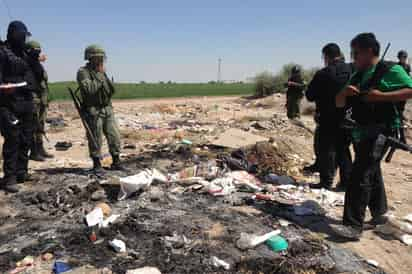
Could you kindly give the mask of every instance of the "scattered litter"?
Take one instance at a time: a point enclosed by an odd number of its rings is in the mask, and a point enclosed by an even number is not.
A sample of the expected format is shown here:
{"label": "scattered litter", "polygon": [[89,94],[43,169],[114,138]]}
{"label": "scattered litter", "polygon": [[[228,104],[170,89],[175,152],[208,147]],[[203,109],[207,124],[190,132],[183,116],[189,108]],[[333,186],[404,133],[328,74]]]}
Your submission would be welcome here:
{"label": "scattered litter", "polygon": [[126,244],[121,240],[115,239],[111,241],[109,241],[109,244],[116,252],[121,253],[125,253],[126,251]]}
{"label": "scattered litter", "polygon": [[19,267],[23,267],[30,266],[34,265],[34,257],[30,256],[26,256],[24,259],[16,263],[16,266]]}
{"label": "scattered litter", "polygon": [[42,255],[42,260],[45,261],[51,261],[54,257],[55,256],[51,253],[46,253]]}
{"label": "scattered litter", "polygon": [[400,240],[403,243],[407,245],[412,245],[412,225],[407,222],[402,221],[394,216],[389,214],[388,218],[388,222],[383,225],[378,226],[375,228],[375,232],[381,233],[385,235],[391,236],[396,239]]}
{"label": "scattered litter", "polygon": [[86,215],[86,221],[88,226],[91,227],[95,226],[103,222],[104,218],[103,211],[100,207],[96,207],[96,208],[92,210],[89,214]]}
{"label": "scattered litter", "polygon": [[98,190],[93,193],[92,192],[91,198],[93,201],[97,201],[107,199],[106,194],[104,189],[100,189]]}
{"label": "scattered litter", "polygon": [[373,267],[378,267],[379,265],[379,263],[377,261],[373,260],[369,260],[371,259],[365,261],[370,265],[375,266]]}
{"label": "scattered litter", "polygon": [[239,249],[244,250],[248,249],[253,248],[265,242],[272,237],[279,235],[281,232],[280,230],[276,230],[261,236],[254,235],[256,234],[241,233],[240,237],[236,243],[236,245]]}
{"label": "scattered litter", "polygon": [[191,241],[184,235],[180,235],[176,233],[174,233],[173,236],[165,236],[164,238],[167,243],[169,243],[169,246],[171,246],[170,243],[175,244],[179,244],[186,245],[190,244]]}
{"label": "scattered litter", "polygon": [[224,196],[229,195],[235,192],[236,192],[236,188],[233,182],[233,178],[218,178],[210,182],[207,186],[206,184],[206,189],[208,193],[214,196]]}
{"label": "scattered litter", "polygon": [[120,186],[120,191],[118,195],[118,200],[123,200],[131,195],[136,192],[143,189],[147,189],[152,183],[155,180],[162,182],[167,182],[167,179],[162,173],[155,169],[146,169],[141,172],[135,175],[121,178],[119,178]]}
{"label": "scattered litter", "polygon": [[263,190],[261,182],[253,175],[252,175],[245,171],[232,171],[234,172],[227,173],[224,177],[233,179],[233,183],[237,186],[245,188],[252,191],[253,192],[258,192]]}
{"label": "scattered litter", "polygon": [[54,274],[58,274],[70,271],[72,269],[67,263],[63,262],[56,261],[54,264],[53,268],[53,272]]}
{"label": "scattered litter", "polygon": [[279,219],[278,221],[280,225],[280,226],[285,227],[289,226],[291,223],[288,221],[284,219]]}
{"label": "scattered litter", "polygon": [[180,142],[183,144],[188,145],[192,145],[192,142],[190,140],[184,139]]}
{"label": "scattered litter", "polygon": [[109,226],[109,225],[114,223],[120,216],[121,215],[114,215],[116,214],[112,215],[104,220],[103,221],[101,224],[101,227],[105,228]]}
{"label": "scattered litter", "polygon": [[230,270],[230,264],[220,259],[215,256],[211,257],[211,264],[216,267],[219,268],[221,267],[225,269],[226,270]]}
{"label": "scattered litter", "polygon": [[46,123],[50,124],[50,127],[53,128],[63,128],[67,126],[63,118],[64,117],[51,117],[46,119]]}
{"label": "scattered litter", "polygon": [[100,208],[102,210],[103,214],[103,216],[107,218],[108,217],[110,216],[112,211],[110,206],[106,203],[98,203],[96,206],[96,208]]}
{"label": "scattered litter", "polygon": [[125,273],[128,274],[161,274],[161,273],[157,268],[151,267],[145,267],[141,268],[133,270],[129,270]]}
{"label": "scattered litter", "polygon": [[123,149],[136,149],[137,148],[135,144],[125,144],[123,147]]}
{"label": "scattered litter", "polygon": [[284,251],[288,249],[288,243],[286,240],[286,239],[279,235],[272,237],[265,242],[268,247],[273,251],[278,253]]}
{"label": "scattered litter", "polygon": [[[96,205],[96,206],[90,213],[86,215],[86,222],[88,226],[89,227],[93,227],[97,225],[100,227],[106,227],[110,224],[115,222],[118,217],[120,217],[120,215],[111,215],[111,210],[110,206],[105,203],[100,203]],[[104,218],[107,217],[106,219]]]}
{"label": "scattered litter", "polygon": [[68,149],[72,147],[72,143],[70,142],[62,141],[64,142],[57,142],[55,145],[55,149],[58,151],[67,151]]}
{"label": "scattered litter", "polygon": [[295,215],[300,216],[318,216],[323,215],[325,214],[325,210],[315,201],[309,200],[299,205],[295,205],[294,207],[294,211]]}

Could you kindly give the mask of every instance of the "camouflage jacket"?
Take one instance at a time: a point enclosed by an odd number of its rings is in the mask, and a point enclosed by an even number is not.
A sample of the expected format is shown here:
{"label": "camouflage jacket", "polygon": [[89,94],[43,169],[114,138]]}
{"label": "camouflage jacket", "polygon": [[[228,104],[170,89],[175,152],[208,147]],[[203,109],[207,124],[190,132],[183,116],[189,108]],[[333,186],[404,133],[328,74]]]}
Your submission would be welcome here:
{"label": "camouflage jacket", "polygon": [[83,102],[83,106],[87,108],[94,107],[99,108],[103,108],[107,106],[111,106],[111,99],[115,91],[114,86],[105,73],[96,72],[89,63],[84,67],[80,68],[77,74],[77,81],[80,88],[81,95]]}

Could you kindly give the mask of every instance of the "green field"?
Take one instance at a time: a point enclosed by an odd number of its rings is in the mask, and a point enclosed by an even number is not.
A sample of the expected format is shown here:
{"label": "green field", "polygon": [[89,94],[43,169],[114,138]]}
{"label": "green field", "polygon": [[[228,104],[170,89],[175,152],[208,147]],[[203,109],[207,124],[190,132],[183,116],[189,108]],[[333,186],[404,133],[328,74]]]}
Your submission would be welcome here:
{"label": "green field", "polygon": [[[244,84],[240,83],[226,84],[198,83],[183,84],[181,83],[167,83],[163,84],[159,83],[129,84],[115,84],[117,93],[114,97],[116,99],[133,99],[156,98],[181,97],[208,96],[218,96],[241,95],[249,95],[253,94],[254,86],[253,84]],[[68,86],[73,88],[77,87],[77,84],[73,82],[59,82],[49,84],[50,90],[50,100],[66,100],[71,99],[67,89]]]}

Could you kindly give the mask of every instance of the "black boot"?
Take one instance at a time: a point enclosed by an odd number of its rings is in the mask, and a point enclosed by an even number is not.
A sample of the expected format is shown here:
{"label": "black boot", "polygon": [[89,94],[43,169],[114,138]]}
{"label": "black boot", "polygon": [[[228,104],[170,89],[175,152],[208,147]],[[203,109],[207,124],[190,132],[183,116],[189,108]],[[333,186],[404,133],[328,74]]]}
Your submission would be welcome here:
{"label": "black boot", "polygon": [[9,193],[15,193],[19,192],[19,187],[18,189],[16,177],[12,176],[8,176],[10,177],[5,177],[1,180],[0,185],[0,189],[1,189]]}
{"label": "black boot", "polygon": [[119,156],[112,156],[113,162],[111,166],[111,169],[114,170],[123,171],[127,171],[125,167],[121,164]]}
{"label": "black boot", "polygon": [[340,182],[336,185],[335,190],[337,192],[345,192],[346,190],[346,183],[342,182]]}
{"label": "black boot", "polygon": [[104,173],[104,169],[103,169],[99,158],[92,158],[93,162],[93,172],[97,175],[102,175]]}
{"label": "black boot", "polygon": [[327,184],[320,182],[322,183],[315,184],[311,184],[308,186],[312,189],[322,189],[331,190],[332,188],[332,184]]}
{"label": "black boot", "polygon": [[40,155],[45,158],[53,158],[55,157],[51,154],[47,153],[47,152],[44,147],[43,142],[42,142],[38,144],[38,151],[39,155]]}
{"label": "black boot", "polygon": [[33,176],[26,172],[27,173],[17,174],[16,181],[17,179],[17,184],[22,184],[26,182],[31,182],[39,179],[34,177]]}
{"label": "black boot", "polygon": [[33,161],[44,162],[46,160],[39,152],[39,147],[36,143],[32,145],[30,153],[29,159]]}
{"label": "black boot", "polygon": [[315,161],[315,163],[309,166],[305,166],[303,169],[304,172],[309,173],[313,173],[320,172],[320,170],[319,166]]}

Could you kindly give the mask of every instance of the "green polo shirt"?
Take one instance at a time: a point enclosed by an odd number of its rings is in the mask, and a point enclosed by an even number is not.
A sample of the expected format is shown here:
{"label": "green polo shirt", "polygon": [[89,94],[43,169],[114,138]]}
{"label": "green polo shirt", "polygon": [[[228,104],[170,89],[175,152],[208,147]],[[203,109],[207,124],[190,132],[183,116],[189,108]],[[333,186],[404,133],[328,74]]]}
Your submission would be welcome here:
{"label": "green polo shirt", "polygon": [[[405,71],[400,65],[394,65],[383,77],[379,83],[377,89],[383,92],[387,92],[394,91],[405,88],[412,88],[412,79]],[[387,125],[394,129],[401,127],[401,113],[396,113],[395,117],[388,117]],[[361,79],[360,83],[353,83],[351,80],[350,84],[355,85],[360,85],[361,86],[366,84],[368,80],[372,77],[375,71],[376,66],[374,66],[366,71]],[[352,135],[355,141],[358,141],[366,137],[366,132],[361,129],[353,129]]]}

